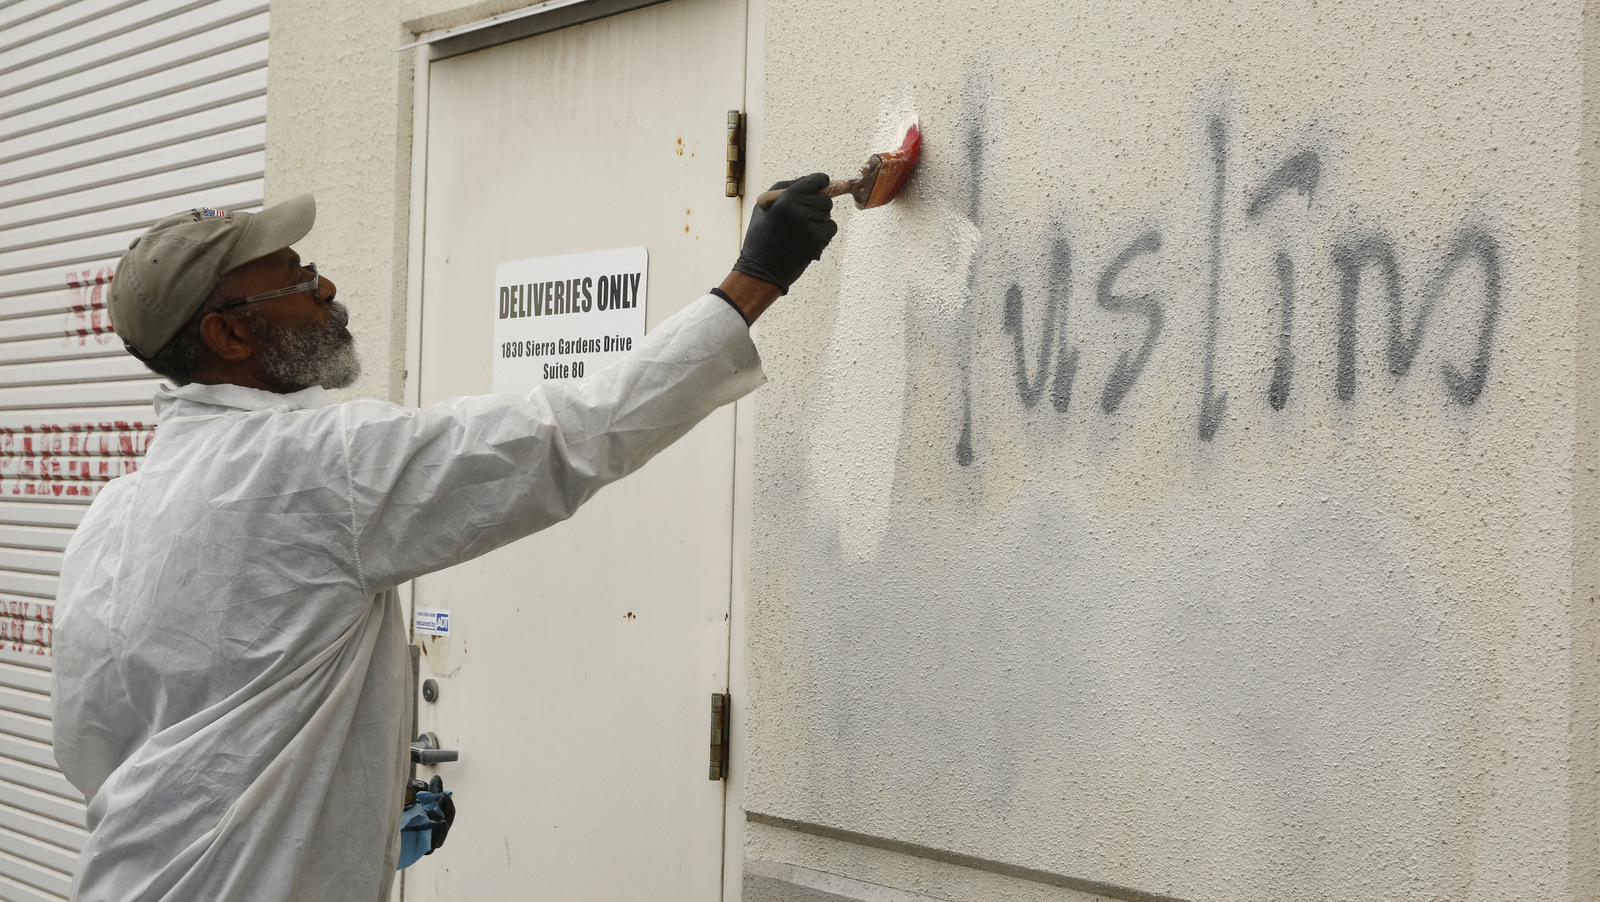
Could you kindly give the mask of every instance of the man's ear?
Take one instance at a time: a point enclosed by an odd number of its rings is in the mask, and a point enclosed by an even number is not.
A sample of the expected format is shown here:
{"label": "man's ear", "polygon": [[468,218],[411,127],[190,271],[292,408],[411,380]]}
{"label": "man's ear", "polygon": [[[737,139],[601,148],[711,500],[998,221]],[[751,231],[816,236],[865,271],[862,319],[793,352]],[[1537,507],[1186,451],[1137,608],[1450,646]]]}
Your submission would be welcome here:
{"label": "man's ear", "polygon": [[211,313],[202,319],[200,326],[200,335],[202,342],[210,352],[223,361],[236,363],[244,361],[253,356],[257,348],[257,338],[247,324],[221,313]]}

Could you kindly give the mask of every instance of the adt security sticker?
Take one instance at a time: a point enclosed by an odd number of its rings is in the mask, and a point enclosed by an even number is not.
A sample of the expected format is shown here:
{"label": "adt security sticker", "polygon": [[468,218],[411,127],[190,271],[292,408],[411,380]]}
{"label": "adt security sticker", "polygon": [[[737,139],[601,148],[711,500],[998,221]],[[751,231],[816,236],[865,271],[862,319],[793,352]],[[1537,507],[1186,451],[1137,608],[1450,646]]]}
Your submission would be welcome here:
{"label": "adt security sticker", "polygon": [[504,262],[497,267],[494,305],[493,392],[525,392],[543,383],[582,379],[625,357],[645,335],[648,252],[643,246]]}
{"label": "adt security sticker", "polygon": [[441,609],[420,609],[415,610],[414,623],[415,632],[434,635],[445,636],[450,635],[450,611]]}

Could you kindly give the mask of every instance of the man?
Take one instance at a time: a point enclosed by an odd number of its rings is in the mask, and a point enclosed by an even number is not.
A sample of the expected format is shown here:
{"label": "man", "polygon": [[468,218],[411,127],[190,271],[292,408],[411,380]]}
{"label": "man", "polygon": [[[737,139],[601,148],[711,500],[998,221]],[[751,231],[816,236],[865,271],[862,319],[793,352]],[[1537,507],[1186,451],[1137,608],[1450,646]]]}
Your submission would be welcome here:
{"label": "man", "polygon": [[463,398],[416,411],[369,399],[332,405],[322,389],[349,385],[359,372],[336,287],[290,248],[312,228],[315,207],[309,194],[251,215],[202,208],[163,219],[133,243],[117,269],[107,307],[130,351],[167,379],[155,399],[159,426],[140,472],[111,482],[91,506],[66,552],[56,612],[53,748],[61,768],[87,798],[90,834],[74,878],[73,898],[84,902],[386,900],[394,869],[410,732],[405,625],[389,590],[416,576],[464,561],[564,519],[602,486],[636,469],[717,407],[754,390],[764,379],[747,326],[819,256],[836,229],[820,173],[791,184],[770,210],[756,212],[734,269],[722,285],[652,331],[630,357],[582,382],[546,385],[526,394]]}

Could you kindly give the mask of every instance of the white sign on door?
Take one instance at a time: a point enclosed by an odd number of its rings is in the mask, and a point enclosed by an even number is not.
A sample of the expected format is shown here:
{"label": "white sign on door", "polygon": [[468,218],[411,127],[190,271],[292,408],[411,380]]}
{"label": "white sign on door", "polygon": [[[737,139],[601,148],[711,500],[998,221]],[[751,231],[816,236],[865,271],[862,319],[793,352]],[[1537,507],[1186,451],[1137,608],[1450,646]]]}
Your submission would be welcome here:
{"label": "white sign on door", "polygon": [[631,247],[499,263],[496,273],[493,392],[524,392],[545,382],[581,379],[622,358],[644,337],[648,255],[645,247]]}

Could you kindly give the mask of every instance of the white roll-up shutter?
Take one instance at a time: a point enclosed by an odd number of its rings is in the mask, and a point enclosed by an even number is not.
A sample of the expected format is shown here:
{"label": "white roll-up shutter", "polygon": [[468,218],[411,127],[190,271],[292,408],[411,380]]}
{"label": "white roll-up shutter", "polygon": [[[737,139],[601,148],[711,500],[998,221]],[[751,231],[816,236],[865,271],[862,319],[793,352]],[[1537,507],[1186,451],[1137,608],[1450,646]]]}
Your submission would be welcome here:
{"label": "white roll-up shutter", "polygon": [[253,211],[263,203],[268,7],[265,0],[0,0],[0,900],[54,900],[64,897],[85,832],[83,800],[54,767],[49,710],[52,612],[62,551],[90,501],[106,481],[136,469],[152,434],[154,377],[124,351],[104,312],[105,287],[129,241],[161,216],[199,205]]}

